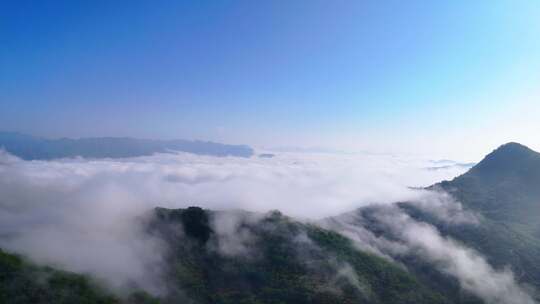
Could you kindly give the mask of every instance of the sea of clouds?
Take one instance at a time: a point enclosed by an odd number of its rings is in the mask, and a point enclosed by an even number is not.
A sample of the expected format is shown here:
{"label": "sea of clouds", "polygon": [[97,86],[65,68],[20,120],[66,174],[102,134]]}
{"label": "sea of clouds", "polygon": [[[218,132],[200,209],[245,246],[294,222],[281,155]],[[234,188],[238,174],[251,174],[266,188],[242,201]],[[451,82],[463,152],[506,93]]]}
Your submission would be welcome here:
{"label": "sea of clouds", "polygon": [[[157,206],[172,208],[195,206],[217,210],[241,209],[258,212],[277,210],[299,219],[313,221],[351,211],[360,207],[374,204],[385,205],[398,201],[414,201],[438,214],[461,214],[459,203],[449,208],[445,200],[436,195],[414,189],[455,177],[468,169],[462,165],[445,165],[433,170],[440,162],[416,157],[369,154],[307,153],[281,153],[271,158],[245,158],[200,156],[189,154],[157,154],[153,156],[122,159],[67,159],[51,161],[24,161],[4,152],[0,152],[0,248],[22,254],[39,263],[54,265],[67,270],[91,274],[119,290],[133,284],[156,294],[164,292],[158,275],[152,276],[148,269],[158,272],[162,263],[164,243],[144,233],[144,216]],[[451,240],[442,239],[435,232],[430,241],[443,249],[454,245]],[[414,242],[414,233],[403,230],[404,246],[424,246],[422,242]],[[500,278],[508,283],[514,295],[522,291],[514,285],[512,274]],[[457,264],[446,271],[459,277],[465,266]],[[484,260],[480,260],[481,267],[488,270],[486,274],[498,274]],[[458,255],[475,258],[474,254],[464,249]],[[431,228],[420,227],[426,240]],[[412,219],[400,219],[405,225]],[[480,287],[480,293],[486,293],[486,288]],[[376,248],[383,255],[388,253]],[[439,209],[437,204],[446,206]]]}

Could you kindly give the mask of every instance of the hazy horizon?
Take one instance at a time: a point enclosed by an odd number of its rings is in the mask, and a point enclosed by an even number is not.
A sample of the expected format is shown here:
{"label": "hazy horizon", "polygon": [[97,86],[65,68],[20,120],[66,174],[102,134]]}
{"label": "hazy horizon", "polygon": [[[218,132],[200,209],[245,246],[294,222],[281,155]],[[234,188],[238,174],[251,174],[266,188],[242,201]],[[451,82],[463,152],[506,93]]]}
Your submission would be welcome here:
{"label": "hazy horizon", "polygon": [[[373,155],[401,157],[418,157],[433,161],[452,161],[458,163],[465,163],[469,164],[478,162],[493,150],[503,145],[510,143],[517,143],[527,146],[521,142],[513,141],[504,142],[495,146],[488,150],[478,153],[474,157],[472,153],[465,156],[461,155],[456,158],[449,157],[450,153],[443,152],[439,154],[416,150],[412,150],[408,152],[394,152],[387,150],[350,150],[333,148],[322,146],[255,146],[245,143],[241,143],[221,142],[196,138],[190,139],[174,137],[166,138],[157,138],[108,135],[110,136],[88,136],[90,137],[78,136],[71,137],[65,136],[56,137],[52,136],[43,136],[15,131],[10,131],[0,130],[0,133],[35,137],[36,138],[49,140],[70,139],[76,140],[83,139],[105,139],[109,138],[114,139],[157,140],[161,141],[178,140],[185,140],[195,142],[205,142],[238,146],[245,146],[252,149],[256,154],[275,153],[279,154],[284,153],[330,154],[353,155]],[[0,140],[0,149],[7,150],[2,145]],[[528,146],[535,151],[534,146]],[[11,154],[8,148],[7,152]],[[277,154],[269,154],[274,156]]]}
{"label": "hazy horizon", "polygon": [[454,1],[446,3],[406,2],[392,1],[383,5],[375,1],[333,3],[320,1],[256,4],[248,1],[212,2],[185,1],[181,3],[105,2],[86,4],[64,1],[51,3],[7,1],[2,4],[0,23],[0,66],[0,130],[9,130],[49,137],[127,136],[141,138],[194,139],[251,145],[257,147],[321,147],[334,150],[403,154],[424,154],[442,158],[476,160],[503,143],[515,141],[540,151],[538,116],[540,112],[540,7],[533,1]]}

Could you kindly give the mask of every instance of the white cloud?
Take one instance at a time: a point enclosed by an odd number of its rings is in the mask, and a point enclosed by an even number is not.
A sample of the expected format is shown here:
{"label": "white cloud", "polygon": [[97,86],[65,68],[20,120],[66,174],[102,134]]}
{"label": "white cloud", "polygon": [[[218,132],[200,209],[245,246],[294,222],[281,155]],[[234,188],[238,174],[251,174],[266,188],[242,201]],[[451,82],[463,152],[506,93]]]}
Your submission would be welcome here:
{"label": "white cloud", "polygon": [[[116,287],[137,284],[154,293],[160,293],[159,274],[152,275],[148,269],[157,269],[161,261],[162,244],[156,239],[149,238],[142,233],[144,214],[156,206],[178,208],[196,205],[212,209],[242,209],[261,212],[277,209],[289,215],[313,219],[338,214],[371,203],[384,203],[417,197],[417,192],[410,190],[407,186],[426,186],[441,179],[451,177],[459,173],[452,170],[426,170],[430,162],[425,160],[378,155],[353,155],[282,153],[271,159],[253,158],[249,159],[205,157],[186,154],[165,155],[117,160],[91,160],[77,159],[53,161],[23,161],[4,153],[0,153],[0,247],[22,253],[41,263],[52,264],[68,270],[91,273]],[[236,248],[221,248],[234,255]]]}

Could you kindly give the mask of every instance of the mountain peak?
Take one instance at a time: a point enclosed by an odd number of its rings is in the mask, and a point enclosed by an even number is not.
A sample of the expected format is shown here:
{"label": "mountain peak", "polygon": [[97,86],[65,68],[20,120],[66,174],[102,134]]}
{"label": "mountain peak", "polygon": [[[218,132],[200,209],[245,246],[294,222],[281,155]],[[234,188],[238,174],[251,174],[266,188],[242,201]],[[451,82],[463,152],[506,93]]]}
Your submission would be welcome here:
{"label": "mountain peak", "polygon": [[469,171],[466,175],[480,175],[488,179],[498,178],[514,174],[522,175],[520,173],[538,171],[540,174],[540,154],[521,144],[514,142],[510,142],[499,147],[489,154],[480,162]]}
{"label": "mountain peak", "polygon": [[526,146],[516,142],[510,142],[505,144],[504,144],[499,147],[492,152],[491,154],[500,153],[529,153],[533,152],[534,153],[535,152]]}
{"label": "mountain peak", "polygon": [[487,165],[493,165],[494,163],[505,162],[513,163],[517,162],[526,161],[532,157],[539,157],[540,154],[521,144],[514,142],[510,142],[502,145],[486,156],[476,167],[483,167]]}

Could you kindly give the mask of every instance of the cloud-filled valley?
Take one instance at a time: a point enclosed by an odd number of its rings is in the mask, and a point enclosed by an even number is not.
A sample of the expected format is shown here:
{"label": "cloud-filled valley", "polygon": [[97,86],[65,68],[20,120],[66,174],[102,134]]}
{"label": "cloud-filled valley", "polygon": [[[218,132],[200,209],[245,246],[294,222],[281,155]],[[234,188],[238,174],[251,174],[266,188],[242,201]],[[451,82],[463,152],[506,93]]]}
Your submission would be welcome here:
{"label": "cloud-filled valley", "polygon": [[[410,201],[418,208],[454,225],[476,225],[478,220],[476,215],[463,210],[461,204],[446,194],[416,189],[459,175],[468,169],[461,166],[449,166],[436,170],[429,169],[437,162],[417,158],[367,154],[300,153],[281,153],[272,158],[246,158],[198,156],[189,154],[157,154],[152,156],[111,160],[66,159],[54,161],[24,161],[4,152],[0,156],[0,247],[27,256],[34,261],[72,271],[91,274],[121,293],[134,284],[155,295],[165,293],[161,271],[164,266],[165,246],[162,240],[146,234],[143,227],[153,207],[182,208],[197,206],[214,210],[238,209],[261,213],[276,209],[303,222],[312,223],[335,230],[352,239],[361,250],[373,252],[399,264],[399,257],[413,252],[424,257],[441,271],[457,278],[463,288],[491,303],[534,303],[515,281],[511,270],[494,270],[479,253],[441,235],[435,227],[416,221],[391,203]],[[216,217],[211,223],[222,241],[217,249],[224,255],[244,254],[249,251],[250,234],[238,228],[239,218]],[[391,233],[392,237],[377,236],[363,227],[359,218],[355,218],[353,211],[366,206],[374,208],[373,219]],[[349,275],[351,266],[341,264],[337,277]],[[330,218],[332,223],[320,219]],[[509,296],[514,302],[505,301]]]}

